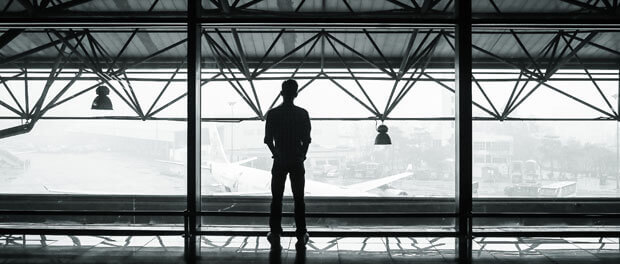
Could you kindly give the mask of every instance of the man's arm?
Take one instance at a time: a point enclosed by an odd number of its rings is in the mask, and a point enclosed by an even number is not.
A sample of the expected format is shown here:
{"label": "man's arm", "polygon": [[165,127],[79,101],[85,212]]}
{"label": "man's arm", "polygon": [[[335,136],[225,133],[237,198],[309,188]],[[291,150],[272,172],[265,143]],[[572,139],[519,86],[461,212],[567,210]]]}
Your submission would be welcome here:
{"label": "man's arm", "polygon": [[311,130],[311,125],[309,116],[307,112],[305,112],[304,120],[302,143],[302,148],[304,159],[305,160],[309,146],[311,142],[310,132]]}
{"label": "man's arm", "polygon": [[275,149],[273,133],[273,123],[271,120],[269,113],[268,112],[266,118],[264,144],[268,144],[267,145],[269,149],[272,154],[272,158],[276,158],[276,153]]}

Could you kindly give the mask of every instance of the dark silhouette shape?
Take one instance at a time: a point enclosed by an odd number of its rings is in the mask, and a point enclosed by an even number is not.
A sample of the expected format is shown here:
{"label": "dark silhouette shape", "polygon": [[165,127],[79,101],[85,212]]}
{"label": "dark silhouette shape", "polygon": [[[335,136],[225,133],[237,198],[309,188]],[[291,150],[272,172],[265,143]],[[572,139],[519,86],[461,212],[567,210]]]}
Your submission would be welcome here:
{"label": "dark silhouette shape", "polygon": [[273,159],[271,189],[272,193],[271,212],[269,221],[270,232],[267,237],[272,246],[279,246],[279,239],[282,232],[281,224],[282,208],[282,200],[287,174],[290,174],[291,186],[294,199],[297,245],[304,246],[309,241],[306,228],[304,195],[305,175],[304,162],[311,141],[310,134],[311,126],[309,116],[305,109],[295,106],[293,102],[297,95],[297,81],[290,79],[283,82],[281,94],[283,98],[283,103],[269,111],[266,116],[266,124],[264,141],[271,151]]}
{"label": "dark silhouette shape", "polygon": [[276,248],[272,247],[272,248],[269,252],[269,263],[272,264],[280,264],[282,263],[281,258],[281,248]]}
{"label": "dark silhouette shape", "polygon": [[109,92],[109,88],[105,86],[99,86],[96,90],[97,96],[94,100],[92,104],[91,109],[96,110],[113,110],[112,102],[108,96]]}
{"label": "dark silhouette shape", "polygon": [[380,124],[377,129],[378,134],[375,139],[375,145],[391,145],[391,139],[387,133],[388,129],[386,125]]}
{"label": "dark silhouette shape", "polygon": [[[282,263],[281,256],[281,248],[275,249],[272,248],[269,253],[269,263],[272,264],[280,264]],[[306,262],[306,248],[304,247],[296,250],[295,259],[294,263],[297,264],[305,264]]]}
{"label": "dark silhouette shape", "polygon": [[305,264],[306,262],[306,250],[305,246],[303,247],[301,247],[297,248],[295,258],[295,264]]}

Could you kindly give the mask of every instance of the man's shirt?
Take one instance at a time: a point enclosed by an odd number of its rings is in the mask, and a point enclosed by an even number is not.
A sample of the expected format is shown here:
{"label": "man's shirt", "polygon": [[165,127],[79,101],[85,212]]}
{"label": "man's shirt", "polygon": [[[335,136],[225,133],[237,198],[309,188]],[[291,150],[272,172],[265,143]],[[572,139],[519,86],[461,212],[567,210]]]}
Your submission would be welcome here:
{"label": "man's shirt", "polygon": [[291,158],[303,158],[305,154],[301,143],[309,144],[311,142],[310,133],[311,127],[308,112],[303,108],[293,105],[285,105],[283,104],[272,109],[267,113],[266,120],[265,134],[264,143],[275,142],[275,155],[282,159],[287,160]]}

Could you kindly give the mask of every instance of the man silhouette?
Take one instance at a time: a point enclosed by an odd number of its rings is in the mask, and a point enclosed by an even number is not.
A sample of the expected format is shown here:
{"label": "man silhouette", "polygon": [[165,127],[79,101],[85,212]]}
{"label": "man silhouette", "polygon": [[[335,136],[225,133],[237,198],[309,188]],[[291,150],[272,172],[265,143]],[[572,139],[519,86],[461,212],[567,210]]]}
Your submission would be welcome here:
{"label": "man silhouette", "polygon": [[304,172],[304,162],[311,141],[310,134],[311,127],[308,112],[303,108],[295,106],[293,102],[297,95],[298,83],[294,80],[290,79],[283,82],[281,92],[283,103],[269,111],[266,116],[265,136],[264,141],[270,149],[273,159],[271,188],[272,194],[271,210],[269,222],[270,229],[267,238],[273,247],[279,248],[282,231],[281,223],[282,209],[282,200],[287,174],[290,174],[291,188],[294,199],[294,210],[296,229],[297,247],[305,247],[309,239],[307,232],[305,218],[304,187],[305,183]]}

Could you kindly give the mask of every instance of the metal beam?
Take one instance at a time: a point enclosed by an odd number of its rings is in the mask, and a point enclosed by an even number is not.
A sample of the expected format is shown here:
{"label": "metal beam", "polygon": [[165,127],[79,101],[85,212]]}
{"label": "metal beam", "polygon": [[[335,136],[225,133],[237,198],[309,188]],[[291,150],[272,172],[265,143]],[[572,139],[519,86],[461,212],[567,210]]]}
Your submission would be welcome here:
{"label": "metal beam", "polygon": [[[227,58],[232,64],[231,58],[223,56],[221,54],[225,51],[216,45],[218,44],[207,35],[208,44],[213,53],[216,65],[219,65],[220,72],[223,77],[238,94],[255,113],[259,116],[261,115],[254,103],[243,87],[234,73],[228,65],[223,61],[222,57]],[[232,81],[224,72],[224,68],[226,69],[232,77]],[[234,84],[233,81],[237,83],[239,87]]]}
{"label": "metal beam", "polygon": [[[252,0],[236,8],[239,9],[245,9],[259,3],[263,1],[264,0]],[[222,1],[226,1],[228,0],[224,0]],[[221,1],[223,0],[219,0]]]}
{"label": "metal beam", "polygon": [[397,0],[385,0],[388,2],[398,6],[406,10],[414,10],[414,8],[413,7],[403,3]]}
{"label": "metal beam", "polygon": [[55,104],[64,93],[71,87],[72,87],[75,82],[79,79],[82,73],[82,72],[81,68],[80,71],[57,93],[55,97],[53,97],[41,111],[40,115],[39,113],[39,118],[45,114],[51,107],[55,105]]}
{"label": "metal beam", "polygon": [[583,9],[593,11],[602,13],[606,11],[605,10],[604,8],[597,7],[593,5],[576,0],[560,0],[560,1],[576,6],[583,8]]}
{"label": "metal beam", "polygon": [[0,50],[18,36],[25,30],[23,29],[10,29],[4,33],[0,36]]}
{"label": "metal beam", "polygon": [[275,61],[273,63],[268,65],[254,74],[252,77],[256,77],[262,73],[274,67],[285,60],[293,54],[305,46],[309,43],[322,35],[322,33],[318,33],[313,36],[299,45]]}
{"label": "metal beam", "polygon": [[0,65],[6,64],[19,59],[46,49],[49,48],[53,47],[66,41],[74,39],[80,37],[86,33],[82,32],[79,32],[59,39],[37,47],[20,53],[0,60]]}
{"label": "metal beam", "polygon": [[395,77],[392,73],[384,68],[379,66],[375,62],[359,52],[351,47],[349,45],[338,39],[329,33],[324,33],[324,35],[330,38],[345,48],[350,51],[361,59],[365,61],[374,67],[384,72],[389,76]]}
{"label": "metal beam", "polygon": [[[406,66],[411,55],[411,51],[416,38],[418,34],[418,29],[413,29],[409,38],[408,44],[407,45],[402,56],[402,59],[399,67],[399,71],[397,76],[400,78],[401,77],[405,74],[406,70]],[[431,33],[432,29],[428,32],[427,33],[420,43],[414,54],[418,54],[417,53]]]}
{"label": "metal beam", "polygon": [[[104,74],[98,66],[89,61],[93,61],[92,60],[81,43],[81,40],[76,44],[81,47],[85,54],[81,54],[76,47],[72,46],[60,33],[55,30],[53,30],[54,35],[58,38],[62,40],[65,45],[70,48],[73,54],[77,55],[80,60],[90,68],[92,69],[93,73],[100,77],[103,82],[107,84],[112,91],[131,109],[137,114],[140,115],[140,114],[135,105],[136,104],[127,100],[110,82],[111,78],[106,74]],[[66,34],[70,36],[77,34],[71,31]]]}
{"label": "metal beam", "polygon": [[[585,72],[586,73],[596,89],[611,111],[617,118],[619,116],[618,115],[614,108],[611,104],[608,99],[602,91],[598,84],[594,79],[590,72],[587,68],[583,63],[579,56],[575,53],[574,56],[581,65],[582,65]],[[573,49],[569,41],[564,37],[566,36],[562,36],[562,38],[565,42],[568,47],[573,51]]]}
{"label": "metal beam", "polygon": [[172,81],[176,76],[181,68],[185,63],[187,59],[187,57],[186,56],[179,64],[179,65],[175,71],[163,87],[160,92],[151,105],[147,111],[145,116],[147,117],[150,116],[153,109],[164,93],[172,82]]}
{"label": "metal beam", "polygon": [[196,258],[200,256],[200,237],[197,233],[201,227],[201,218],[196,213],[202,209],[201,188],[201,106],[201,42],[202,30],[199,21],[201,7],[201,0],[188,0],[188,12],[189,20],[187,26],[188,35],[187,44],[188,69],[187,74],[188,78],[187,85],[187,179],[187,211],[188,215],[185,222],[185,232],[184,236],[185,246],[185,255],[186,259],[193,262]]}
{"label": "metal beam", "polygon": [[325,76],[333,83],[350,97],[353,99],[369,111],[374,115],[378,117],[382,115],[373,109],[367,105],[362,101],[350,92],[343,86],[339,83],[333,79],[325,73],[320,73]]}
{"label": "metal beam", "polygon": [[[535,73],[527,69],[520,67],[523,74],[531,78],[535,79],[538,83],[535,87],[530,90],[521,100],[511,106],[507,112],[505,112],[504,118],[508,116],[511,113],[542,85],[543,85],[570,98],[596,110],[602,113],[608,115],[612,115],[581,100],[562,91],[561,90],[551,86],[546,83],[553,74],[558,71],[560,67],[576,54],[580,49],[584,47],[587,42],[591,41],[597,32],[591,32],[587,37],[574,48],[571,47],[571,52],[567,55],[563,57],[562,56],[567,49],[568,51],[569,44],[566,45],[563,50],[558,57],[558,61],[554,63],[552,68],[546,70],[544,76],[539,76]],[[512,102],[514,103],[518,99],[519,93]],[[576,35],[576,32],[573,34]]]}
{"label": "metal beam", "polygon": [[[9,87],[4,79],[2,79],[1,83],[5,88],[8,94],[9,94],[13,101],[18,107],[22,113],[27,113],[17,99],[12,91]],[[20,75],[22,74],[17,74]]]}
{"label": "metal beam", "polygon": [[328,42],[336,54],[347,70],[354,81],[374,110],[375,114],[379,115],[381,114],[368,94],[354,74],[349,67],[346,62],[337,50],[331,40],[327,39]]}
{"label": "metal beam", "polygon": [[455,48],[456,108],[455,136],[456,140],[456,162],[455,166],[456,178],[456,204],[458,216],[458,220],[456,224],[456,229],[458,233],[457,254],[460,263],[472,263],[472,224],[471,222],[472,202],[472,101],[472,32],[471,1],[461,0],[457,0],[455,4],[456,15],[458,23],[455,29]]}
{"label": "metal beam", "polygon": [[264,61],[268,56],[271,52],[275,46],[277,42],[281,37],[285,31],[285,29],[281,29],[280,31],[274,40],[259,61],[251,75],[254,76],[259,68],[261,67]]}
{"label": "metal beam", "polygon": [[73,1],[69,1],[50,7],[45,9],[44,12],[52,12],[57,11],[64,10],[80,5],[93,1],[91,0],[71,0]]}
{"label": "metal beam", "polygon": [[363,29],[364,34],[366,35],[368,39],[371,43],[379,55],[383,60],[385,64],[389,69],[392,73],[394,75],[396,75],[393,68],[379,47],[371,36],[369,32],[365,29]]}
{"label": "metal beam", "polygon": [[15,0],[11,0],[7,1],[7,2],[4,7],[0,13],[5,13],[12,4],[14,1]]}
{"label": "metal beam", "polygon": [[245,76],[249,79],[250,85],[255,99],[256,105],[258,109],[258,114],[261,119],[263,119],[263,114],[259,99],[254,85],[248,64],[246,60],[246,56],[243,47],[243,45],[236,30],[233,27],[232,32],[233,38],[235,42],[239,56],[242,68],[241,70],[243,71]]}

